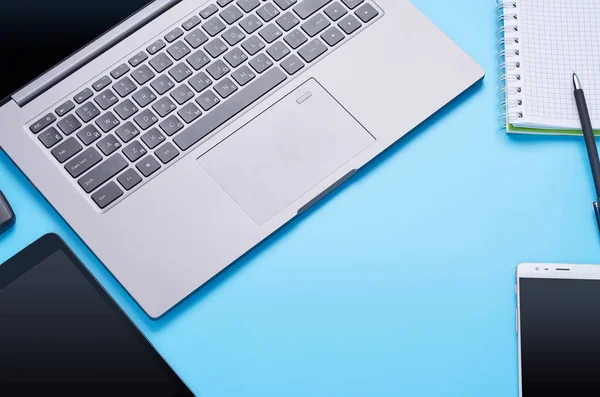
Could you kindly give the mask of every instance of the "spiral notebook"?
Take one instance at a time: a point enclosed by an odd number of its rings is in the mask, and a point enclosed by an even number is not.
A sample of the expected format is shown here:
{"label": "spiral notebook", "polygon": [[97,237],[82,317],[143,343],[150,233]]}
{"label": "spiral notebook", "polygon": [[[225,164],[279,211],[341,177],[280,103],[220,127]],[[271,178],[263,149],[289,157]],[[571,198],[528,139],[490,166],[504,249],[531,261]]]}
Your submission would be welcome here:
{"label": "spiral notebook", "polygon": [[594,128],[600,135],[600,0],[520,0],[506,1],[498,0],[499,26],[500,96],[503,125],[509,133],[556,134],[581,134],[581,127],[573,94],[572,73],[577,73],[583,84]]}

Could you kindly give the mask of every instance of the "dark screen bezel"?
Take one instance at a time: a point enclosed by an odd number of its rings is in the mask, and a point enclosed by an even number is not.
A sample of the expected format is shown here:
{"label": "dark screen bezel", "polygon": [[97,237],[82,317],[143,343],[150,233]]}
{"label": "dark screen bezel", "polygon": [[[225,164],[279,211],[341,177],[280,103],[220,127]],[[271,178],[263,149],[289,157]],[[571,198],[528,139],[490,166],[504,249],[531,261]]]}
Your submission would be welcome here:
{"label": "dark screen bezel", "polygon": [[79,272],[94,289],[127,329],[165,373],[172,382],[180,389],[173,397],[195,396],[144,336],[135,324],[117,304],[99,282],[88,270],[61,238],[55,234],[46,234],[0,266],[0,291],[11,284],[41,263],[52,254],[62,251]]}

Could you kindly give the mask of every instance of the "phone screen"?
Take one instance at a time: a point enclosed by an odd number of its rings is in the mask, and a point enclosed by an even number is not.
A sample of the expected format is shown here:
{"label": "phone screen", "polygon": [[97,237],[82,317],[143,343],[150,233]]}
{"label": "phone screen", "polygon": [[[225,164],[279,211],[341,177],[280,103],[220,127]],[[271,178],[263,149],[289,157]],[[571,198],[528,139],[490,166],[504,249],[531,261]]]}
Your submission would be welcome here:
{"label": "phone screen", "polygon": [[600,280],[523,278],[519,279],[520,301],[521,370],[523,397],[554,396],[578,397],[583,396],[600,396]]}

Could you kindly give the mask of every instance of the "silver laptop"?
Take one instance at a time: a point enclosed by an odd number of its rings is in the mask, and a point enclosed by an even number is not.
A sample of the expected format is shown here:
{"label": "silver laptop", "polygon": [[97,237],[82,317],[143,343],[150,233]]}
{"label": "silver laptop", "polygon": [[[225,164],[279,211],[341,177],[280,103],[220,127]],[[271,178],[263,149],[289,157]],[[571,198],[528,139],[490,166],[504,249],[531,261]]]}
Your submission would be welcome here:
{"label": "silver laptop", "polygon": [[[10,58],[11,74],[5,76],[2,94],[9,97],[0,106],[0,145],[150,317],[158,318],[257,244],[351,176],[356,171],[483,76],[483,70],[407,0],[106,0],[75,10],[67,9],[72,2],[55,0],[40,10],[21,10],[23,23],[10,23],[11,34],[26,34]],[[19,15],[3,12],[3,16],[19,22]]]}

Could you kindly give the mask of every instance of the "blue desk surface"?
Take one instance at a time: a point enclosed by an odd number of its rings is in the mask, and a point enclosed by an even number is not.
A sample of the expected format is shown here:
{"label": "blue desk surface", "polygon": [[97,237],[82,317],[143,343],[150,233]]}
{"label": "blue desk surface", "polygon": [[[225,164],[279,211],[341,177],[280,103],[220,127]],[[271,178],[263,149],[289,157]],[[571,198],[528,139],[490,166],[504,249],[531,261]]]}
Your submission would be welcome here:
{"label": "blue desk surface", "polygon": [[488,72],[485,81],[457,100],[358,173],[353,180],[303,216],[289,224],[160,321],[154,322],[147,318],[120,286],[4,154],[0,152],[0,187],[11,201],[18,216],[16,228],[0,238],[0,263],[45,233],[56,232],[63,237],[198,396],[504,396],[518,395],[514,282],[516,265],[524,261],[600,263],[600,244],[592,210],[593,192],[583,141],[576,138],[509,136],[498,129],[496,104],[496,50],[494,1],[464,0],[460,3],[437,0],[414,0],[415,4],[480,64]]}

